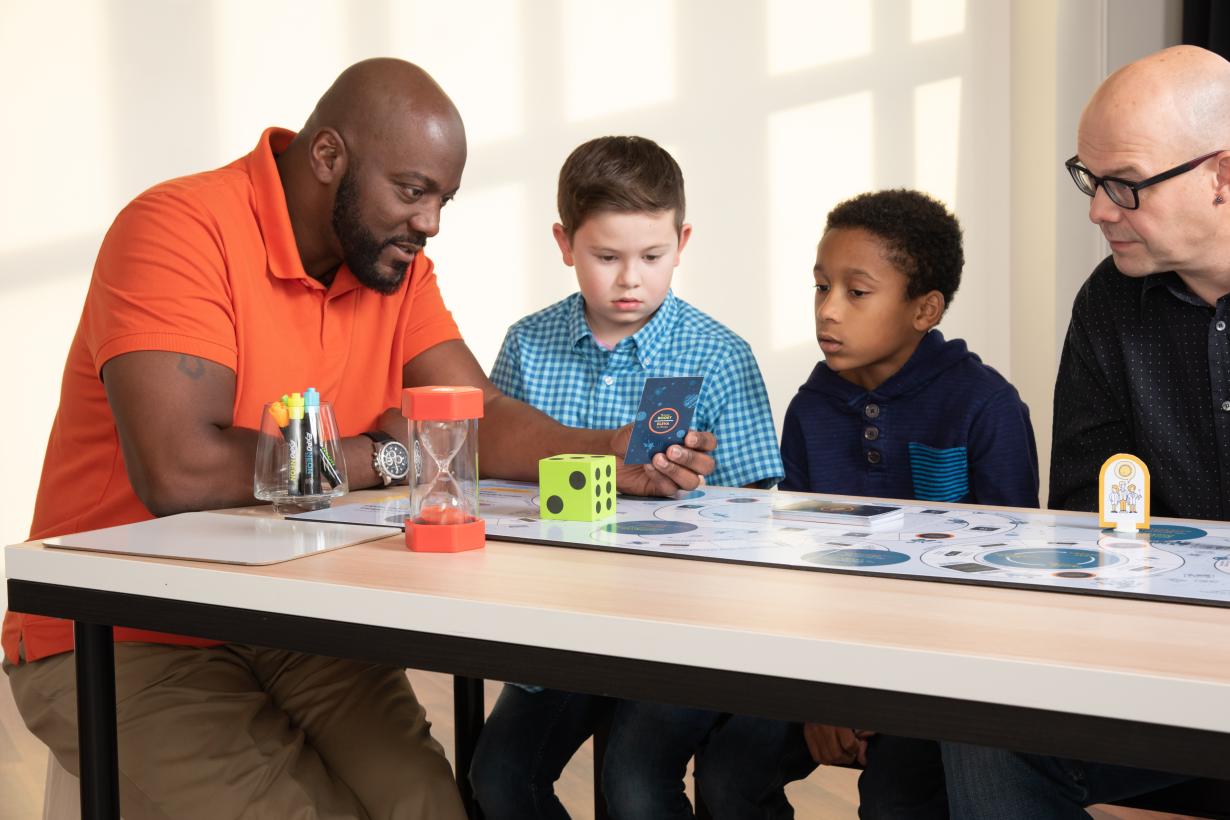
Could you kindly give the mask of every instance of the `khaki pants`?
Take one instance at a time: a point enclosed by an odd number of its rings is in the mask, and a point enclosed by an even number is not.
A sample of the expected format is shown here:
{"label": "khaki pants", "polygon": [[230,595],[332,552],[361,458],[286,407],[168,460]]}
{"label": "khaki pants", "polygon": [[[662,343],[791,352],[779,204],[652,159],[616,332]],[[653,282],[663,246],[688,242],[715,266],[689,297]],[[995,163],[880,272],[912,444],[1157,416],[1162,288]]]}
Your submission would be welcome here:
{"label": "khaki pants", "polygon": [[[121,811],[126,820],[179,820],[183,818],[422,818],[458,820],[464,817],[452,772],[402,669],[234,644],[204,649],[137,643],[115,644]],[[79,775],[74,654],[68,653],[13,667],[6,664],[16,703],[30,731],[46,743],[66,770]]]}

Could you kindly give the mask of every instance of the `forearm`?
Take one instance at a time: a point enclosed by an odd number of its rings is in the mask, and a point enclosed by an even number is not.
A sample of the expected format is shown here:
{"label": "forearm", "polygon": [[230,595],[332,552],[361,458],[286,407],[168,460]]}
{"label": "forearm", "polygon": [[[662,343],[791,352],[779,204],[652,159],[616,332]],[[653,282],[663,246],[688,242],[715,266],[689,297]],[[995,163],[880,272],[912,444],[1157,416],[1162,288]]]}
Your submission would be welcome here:
{"label": "forearm", "polygon": [[487,401],[484,408],[484,417],[479,424],[480,450],[480,471],[484,477],[529,481],[537,481],[537,464],[540,459],[563,452],[594,454],[612,453],[612,431],[571,428],[560,424],[533,407],[505,396],[495,396]]}

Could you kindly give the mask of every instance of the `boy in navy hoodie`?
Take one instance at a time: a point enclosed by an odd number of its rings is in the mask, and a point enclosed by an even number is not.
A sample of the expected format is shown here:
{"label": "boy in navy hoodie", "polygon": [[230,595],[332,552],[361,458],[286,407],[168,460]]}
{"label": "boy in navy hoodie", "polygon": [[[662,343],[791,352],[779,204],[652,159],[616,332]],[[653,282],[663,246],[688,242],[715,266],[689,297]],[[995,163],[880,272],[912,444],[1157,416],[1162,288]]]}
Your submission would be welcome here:
{"label": "boy in navy hoodie", "polygon": [[[848,495],[909,499],[956,505],[969,503],[1037,507],[1039,483],[1035,442],[1027,408],[1013,386],[958,340],[946,340],[936,328],[957,290],[964,261],[959,223],[939,202],[917,191],[894,190],[863,194],[841,203],[829,213],[814,267],[816,335],[825,356],[791,402],[785,418],[781,450],[786,474],[781,489]],[[716,818],[742,816],[743,809],[775,803],[781,810],[757,816],[793,816],[783,797],[767,803],[764,795],[809,771],[808,759],[823,764],[864,764],[860,782],[860,818],[948,817],[939,745],[932,741],[897,738],[818,724],[779,724],[782,754],[777,761],[740,752],[744,738],[766,736],[763,719],[736,716],[713,738],[699,775],[702,793]],[[756,795],[731,791],[746,786],[748,767],[764,768],[764,791]]]}

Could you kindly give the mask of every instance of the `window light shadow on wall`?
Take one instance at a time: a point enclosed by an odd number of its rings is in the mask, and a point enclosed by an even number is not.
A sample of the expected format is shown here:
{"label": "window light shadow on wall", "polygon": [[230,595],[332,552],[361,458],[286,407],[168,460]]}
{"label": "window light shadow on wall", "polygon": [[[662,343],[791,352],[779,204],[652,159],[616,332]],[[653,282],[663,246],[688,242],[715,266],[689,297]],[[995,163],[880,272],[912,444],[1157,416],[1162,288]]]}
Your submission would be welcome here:
{"label": "window light shadow on wall", "polygon": [[[347,12],[345,0],[271,0],[254,4],[241,0],[218,0],[213,4],[216,32],[226,32],[213,43],[218,100],[218,137],[222,157],[235,158],[253,150],[263,127],[274,125],[299,130],[323,92],[349,60],[338,32],[344,29]],[[295,82],[287,82],[283,74],[291,65],[296,75]],[[313,54],[312,60],[303,60],[303,54]]]}
{"label": "window light shadow on wall", "polygon": [[390,7],[390,30],[397,33],[392,39],[398,46],[396,54],[425,68],[446,91],[462,113],[470,148],[523,136],[526,119],[524,10],[522,0],[486,0],[481,5],[482,25],[474,25],[475,7],[472,3],[445,4],[430,0],[392,3]]}
{"label": "window light shadow on wall", "polygon": [[872,92],[865,91],[774,113],[768,119],[770,229],[768,242],[772,283],[772,345],[779,350],[814,339],[814,319],[808,307],[812,298],[814,254],[827,210],[836,202],[874,186],[873,164],[873,131]]}
{"label": "window light shadow on wall", "polygon": [[872,24],[871,3],[854,0],[769,0],[766,6],[766,22],[768,69],[772,76],[828,64],[869,54],[872,48]]}
{"label": "window light shadow on wall", "polygon": [[[106,224],[113,215],[107,213],[113,179],[111,114],[107,41],[97,33],[104,28],[105,5],[87,3],[69,12],[55,4],[5,3],[0,31],[0,64],[5,74],[4,101],[7,116],[4,141],[8,158],[5,177],[6,195],[0,205],[0,254],[73,238]],[[48,183],[49,162],[71,167],[71,187]],[[31,32],[55,31],[54,45]],[[66,196],[73,200],[71,207],[63,207]],[[58,182],[63,178],[58,171],[50,176]],[[0,282],[5,288],[16,283]]]}
{"label": "window light shadow on wall", "polygon": [[962,80],[960,76],[918,86],[914,90],[914,151],[915,187],[925,191],[945,202],[951,211],[957,208],[958,169]]}
{"label": "window light shadow on wall", "polygon": [[569,0],[562,7],[562,34],[565,112],[570,123],[671,101],[675,97],[677,48],[675,3],[664,0],[624,0],[616,4],[605,0]]}
{"label": "window light shadow on wall", "polygon": [[964,31],[966,22],[966,0],[911,0],[911,40],[915,43],[960,34]]}

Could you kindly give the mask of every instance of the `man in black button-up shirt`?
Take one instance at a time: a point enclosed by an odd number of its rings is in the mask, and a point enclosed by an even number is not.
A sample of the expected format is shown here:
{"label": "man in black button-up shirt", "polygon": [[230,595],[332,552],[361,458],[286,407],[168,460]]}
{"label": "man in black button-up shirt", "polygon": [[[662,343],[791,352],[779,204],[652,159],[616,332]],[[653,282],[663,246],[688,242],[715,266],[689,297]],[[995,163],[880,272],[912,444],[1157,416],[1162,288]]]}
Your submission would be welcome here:
{"label": "man in black button-up shirt", "polygon": [[1099,265],[1077,296],[1056,382],[1050,492],[1050,507],[1096,512],[1099,469],[1107,457],[1123,451],[1139,456],[1150,468],[1152,514],[1230,521],[1230,286],[1212,305],[1193,292],[1182,272],[1155,273],[1144,277],[1123,275],[1112,256]]}
{"label": "man in black button-up shirt", "polygon": [[[1104,82],[1083,111],[1078,132],[1078,153],[1066,165],[1079,190],[1090,196],[1090,217],[1109,242],[1112,255],[1094,270],[1076,300],[1056,384],[1050,506],[1096,511],[1099,467],[1117,451],[1138,454],[1151,469],[1153,514],[1230,520],[1230,188],[1230,63],[1209,51],[1185,46],[1165,50],[1121,69]],[[1086,818],[1083,806],[1127,798],[1188,779],[1167,773],[944,742],[943,751],[951,817]]]}

